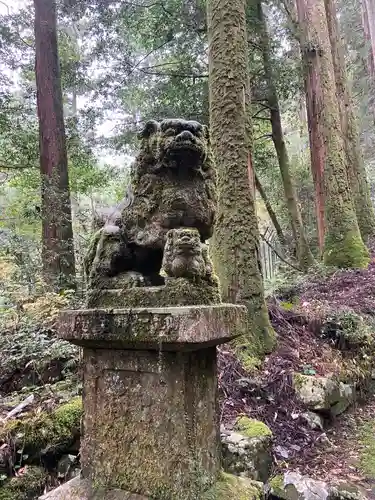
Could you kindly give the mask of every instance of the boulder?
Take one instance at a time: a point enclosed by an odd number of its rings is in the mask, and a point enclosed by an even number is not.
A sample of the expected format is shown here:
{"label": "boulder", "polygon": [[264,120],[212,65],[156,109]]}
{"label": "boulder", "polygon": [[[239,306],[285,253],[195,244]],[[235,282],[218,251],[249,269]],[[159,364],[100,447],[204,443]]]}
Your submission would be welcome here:
{"label": "boulder", "polygon": [[269,483],[269,498],[272,500],[357,500],[366,500],[357,487],[347,484],[342,484],[338,486],[332,486],[325,482],[313,479],[302,475],[296,472],[287,472],[284,476],[280,475],[273,478]]}
{"label": "boulder", "polygon": [[355,486],[350,484],[345,483],[341,483],[341,484],[334,486],[330,489],[329,500],[365,500],[366,498],[364,494]]}
{"label": "boulder", "polygon": [[309,410],[326,413],[335,416],[340,415],[350,406],[354,399],[354,389],[349,385],[341,382],[333,378],[327,377],[305,375],[297,373],[293,378],[294,388],[299,399],[306,405]]}
{"label": "boulder", "polygon": [[269,428],[261,422],[244,417],[240,417],[235,424],[233,431],[222,429],[221,434],[223,467],[226,472],[258,481],[267,482],[270,476],[272,467],[272,434]]}

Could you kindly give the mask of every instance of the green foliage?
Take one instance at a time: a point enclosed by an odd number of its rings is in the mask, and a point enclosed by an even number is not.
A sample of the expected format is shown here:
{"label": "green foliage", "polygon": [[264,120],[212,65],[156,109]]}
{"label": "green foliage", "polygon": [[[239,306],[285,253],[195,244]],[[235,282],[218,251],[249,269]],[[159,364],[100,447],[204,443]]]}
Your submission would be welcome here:
{"label": "green foliage", "polygon": [[370,348],[374,343],[375,324],[367,318],[366,320],[361,316],[350,310],[341,312],[334,313],[325,318],[321,331],[324,336],[330,339],[335,343],[336,347],[342,350],[358,349],[361,347],[366,346]]}
{"label": "green foliage", "polygon": [[365,474],[367,478],[371,479],[375,479],[375,420],[370,420],[359,427],[357,434],[359,442],[361,446],[360,459],[360,467],[361,471]]}
{"label": "green foliage", "polygon": [[43,491],[47,477],[46,471],[39,467],[32,467],[28,466],[23,469],[22,474],[7,481],[2,485],[0,487],[0,500],[31,500],[37,497],[43,493]]}
{"label": "green foliage", "polygon": [[17,420],[10,420],[4,423],[0,428],[0,441],[7,442],[12,438],[17,442],[23,444],[23,450],[31,455],[39,455],[42,450],[54,451],[59,449],[66,450],[74,441],[79,436],[82,413],[82,401],[79,396],[70,402],[59,406],[50,413],[37,411],[33,412]]}

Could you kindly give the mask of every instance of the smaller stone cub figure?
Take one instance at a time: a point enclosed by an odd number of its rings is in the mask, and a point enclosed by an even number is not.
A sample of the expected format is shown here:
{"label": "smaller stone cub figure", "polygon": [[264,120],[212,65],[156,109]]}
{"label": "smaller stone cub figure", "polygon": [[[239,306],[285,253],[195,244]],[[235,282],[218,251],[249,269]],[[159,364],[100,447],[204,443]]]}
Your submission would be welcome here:
{"label": "smaller stone cub figure", "polygon": [[219,283],[217,278],[213,272],[213,266],[208,251],[207,245],[201,242],[200,232],[196,229],[190,228],[180,228],[170,230],[167,234],[163,257],[162,268],[167,277],[167,285],[168,279],[185,278],[191,281],[198,282],[202,281],[215,288],[219,291]]}

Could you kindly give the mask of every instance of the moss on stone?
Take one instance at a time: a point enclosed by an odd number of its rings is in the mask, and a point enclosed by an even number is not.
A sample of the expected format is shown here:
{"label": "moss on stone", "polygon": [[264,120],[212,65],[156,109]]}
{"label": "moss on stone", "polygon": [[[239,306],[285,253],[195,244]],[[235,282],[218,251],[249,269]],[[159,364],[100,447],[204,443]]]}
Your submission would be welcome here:
{"label": "moss on stone", "polygon": [[218,481],[210,490],[203,495],[201,500],[262,500],[264,497],[263,487],[262,483],[238,477],[222,472]]}
{"label": "moss on stone", "polygon": [[249,438],[265,436],[272,436],[272,432],[267,425],[260,421],[253,419],[251,419],[245,416],[242,416],[237,419],[234,428],[236,431]]}
{"label": "moss on stone", "polygon": [[208,305],[220,303],[220,293],[217,286],[213,286],[206,281],[201,279],[191,280],[184,278],[179,278],[168,281],[165,286],[151,287],[136,287],[127,289],[99,290],[101,289],[91,291],[88,298],[88,304],[90,308],[98,307],[103,308],[136,307],[154,307],[175,306],[198,305]]}
{"label": "moss on stone", "polygon": [[341,350],[357,350],[362,347],[367,347],[370,351],[374,346],[374,339],[373,334],[375,327],[372,320],[363,317],[353,311],[349,310],[349,311],[340,312],[331,314],[326,317],[321,328],[321,332],[323,335],[336,342],[336,347]]}
{"label": "moss on stone", "polygon": [[82,411],[82,399],[78,397],[69,402],[59,407],[50,413],[44,412],[39,413],[35,411],[27,414],[24,418],[5,422],[0,428],[0,441],[6,442],[11,438],[18,442],[22,443],[24,452],[31,456],[39,456],[43,449],[44,452],[58,450],[63,451],[73,444],[75,439],[79,437]]}
{"label": "moss on stone", "polygon": [[15,477],[9,480],[3,485],[0,488],[0,500],[31,500],[38,497],[43,491],[47,474],[41,467],[26,467],[25,472],[21,476]]}
{"label": "moss on stone", "polygon": [[256,371],[261,367],[262,361],[261,357],[259,356],[249,354],[246,350],[243,350],[237,349],[237,355],[243,367],[247,372],[252,373]]}
{"label": "moss on stone", "polygon": [[284,487],[284,481],[283,476],[282,474],[272,477],[269,482],[270,490],[271,495],[278,498],[283,499],[287,499],[286,492],[285,494]]}

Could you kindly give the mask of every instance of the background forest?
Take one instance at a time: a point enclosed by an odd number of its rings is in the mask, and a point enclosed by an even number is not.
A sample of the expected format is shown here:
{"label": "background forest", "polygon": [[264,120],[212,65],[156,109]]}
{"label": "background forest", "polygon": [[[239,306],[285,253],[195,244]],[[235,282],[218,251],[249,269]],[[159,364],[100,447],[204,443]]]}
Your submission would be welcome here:
{"label": "background forest", "polygon": [[[268,450],[273,464],[268,473],[253,476],[265,482],[274,476],[274,494],[286,469],[324,480],[349,479],[372,499],[375,476],[375,446],[370,384],[373,376],[374,289],[373,240],[375,228],[375,0],[250,0],[232,3],[245,8],[247,41],[243,71],[229,61],[224,78],[216,70],[214,10],[226,7],[218,0],[56,0],[56,19],[51,10],[48,27],[41,22],[47,11],[47,0],[0,0],[0,358],[0,408],[4,419],[0,424],[0,499],[29,499],[69,478],[78,467],[77,446],[80,411],[79,352],[55,337],[55,320],[61,307],[82,304],[88,279],[84,272],[84,258],[93,232],[131,197],[130,167],[139,149],[137,134],[147,121],[178,117],[209,125],[219,174],[219,222],[211,245],[215,266],[222,283],[224,300],[247,304],[251,326],[247,339],[220,352],[221,418],[226,425],[241,413],[268,424],[275,437]],[[295,376],[334,378],[366,399],[365,407],[336,428],[331,422],[337,400],[323,409],[316,421],[310,404],[299,393]],[[351,424],[363,434],[355,436],[355,457],[337,472],[326,457],[328,444],[345,454],[345,447],[334,439],[353,430]],[[244,85],[244,112],[233,119],[225,115],[225,103],[220,107],[220,91],[227,83],[227,104],[236,101],[234,80]],[[26,496],[10,496],[13,481],[28,470],[38,471]],[[48,419],[50,434],[34,438],[44,424],[41,415]],[[70,414],[61,426],[55,419],[62,407]],[[371,455],[360,453],[371,435]],[[233,248],[239,249],[241,263],[233,262]],[[25,427],[37,429],[32,439],[25,436]],[[353,404],[354,397],[346,398],[343,411]],[[235,291],[227,285],[236,274]],[[43,462],[43,474],[32,467]],[[241,221],[228,233],[232,220]]]}

